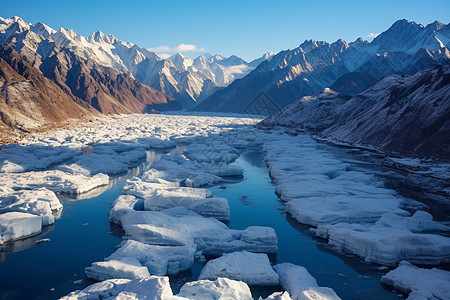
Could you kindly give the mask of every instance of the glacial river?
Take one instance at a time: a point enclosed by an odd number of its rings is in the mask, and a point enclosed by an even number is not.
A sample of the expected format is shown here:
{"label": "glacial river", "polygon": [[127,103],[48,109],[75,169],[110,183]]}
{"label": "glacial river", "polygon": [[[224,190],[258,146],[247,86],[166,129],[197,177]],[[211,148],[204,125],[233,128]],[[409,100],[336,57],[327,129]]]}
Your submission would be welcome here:
{"label": "glacial river", "polygon": [[[126,179],[139,174],[148,167],[149,163],[159,156],[157,152],[151,151],[147,162],[131,170],[127,175],[113,178],[109,188],[98,196],[81,200],[62,198],[64,207],[60,217],[52,227],[48,227],[43,235],[19,242],[12,246],[19,252],[2,254],[0,266],[0,299],[54,299],[65,295],[74,290],[83,288],[95,282],[85,277],[84,268],[91,265],[93,261],[100,261],[115,251],[115,247],[120,243],[123,230],[109,223],[108,216],[112,201],[120,194]],[[400,299],[398,294],[381,285],[380,278],[387,270],[380,270],[379,266],[365,263],[357,257],[338,254],[327,245],[325,240],[315,238],[307,226],[300,225],[284,212],[284,204],[278,200],[265,163],[261,144],[256,144],[244,152],[234,163],[244,169],[244,178],[231,178],[219,185],[210,188],[214,194],[228,199],[231,210],[230,228],[243,229],[251,225],[271,226],[276,230],[279,241],[278,255],[271,257],[272,263],[289,262],[303,266],[316,278],[319,285],[333,288],[342,299]],[[176,292],[185,281],[196,280],[203,266],[197,262],[191,270],[171,278],[172,289]],[[345,150],[334,148],[335,153],[343,156],[357,169],[365,168],[366,163],[359,161],[359,157]],[[282,287],[251,289],[256,300],[260,295],[264,297]],[[46,237],[51,240],[37,245],[35,241]],[[333,151],[334,146],[322,145]]]}

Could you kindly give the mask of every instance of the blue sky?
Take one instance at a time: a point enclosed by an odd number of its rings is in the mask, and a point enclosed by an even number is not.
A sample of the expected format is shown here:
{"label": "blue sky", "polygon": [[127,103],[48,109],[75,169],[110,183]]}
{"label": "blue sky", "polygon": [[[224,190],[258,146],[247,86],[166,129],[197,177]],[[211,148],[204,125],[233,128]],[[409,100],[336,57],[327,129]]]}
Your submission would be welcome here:
{"label": "blue sky", "polygon": [[122,40],[135,43],[142,47],[151,48],[170,53],[181,49],[184,54],[194,57],[202,53],[220,54],[226,56],[235,54],[247,60],[256,58],[268,51],[277,51],[295,48],[306,39],[324,40],[330,42],[342,38],[349,42],[361,37],[368,39],[368,34],[382,32],[399,19],[409,19],[425,25],[437,20],[446,24],[450,22],[450,0],[419,1],[415,0],[341,1],[316,0],[234,1],[175,1],[171,0],[161,1],[105,1],[101,0],[53,1],[20,0],[22,1],[9,1],[1,6],[0,15],[5,18],[18,15],[28,22],[33,23],[40,21],[56,29],[61,27],[70,28],[83,35],[89,35],[93,32],[100,30],[108,34],[112,34]]}

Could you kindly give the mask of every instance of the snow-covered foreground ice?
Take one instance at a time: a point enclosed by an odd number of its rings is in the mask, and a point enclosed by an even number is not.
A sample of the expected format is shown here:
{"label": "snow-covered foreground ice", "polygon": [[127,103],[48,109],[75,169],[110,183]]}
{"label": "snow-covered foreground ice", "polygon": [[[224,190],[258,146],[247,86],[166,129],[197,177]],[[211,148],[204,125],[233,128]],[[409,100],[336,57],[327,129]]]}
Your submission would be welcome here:
{"label": "snow-covered foreground ice", "polygon": [[170,286],[168,277],[149,276],[141,279],[130,280],[128,279],[112,279],[94,284],[80,291],[76,291],[66,296],[61,298],[62,300],[81,299],[143,299],[166,300],[201,300],[230,299],[249,300],[253,299],[249,288],[245,283],[224,278],[218,278],[216,281],[202,280],[186,283],[181,289],[179,295],[174,295]]}
{"label": "snow-covered foreground ice", "polygon": [[210,299],[236,299],[249,300],[253,299],[249,288],[247,284],[241,281],[237,281],[226,278],[219,278],[213,281],[207,280],[200,280],[192,282],[189,282],[183,285],[178,296],[183,297],[189,299],[209,300]]}
{"label": "snow-covered foreground ice", "polygon": [[450,299],[450,272],[436,268],[428,269],[419,268],[406,261],[402,261],[397,268],[389,272],[382,277],[381,281],[385,284],[393,287],[397,290],[405,294],[409,294],[408,299],[411,300],[434,299]]}
{"label": "snow-covered foreground ice", "polygon": [[[199,280],[185,283],[177,295],[173,294],[167,277],[149,276],[137,276],[130,279],[126,277],[106,280],[92,285],[80,291],[73,292],[61,299],[119,299],[129,297],[126,299],[188,299],[199,300],[232,299],[246,300],[254,299],[248,285],[276,285],[280,282],[282,286],[287,292],[275,292],[265,300],[313,300],[317,299],[332,300],[340,299],[331,288],[319,287],[315,279],[302,267],[288,263],[281,264],[271,267],[266,255],[243,252],[236,252],[208,262],[200,276]],[[101,270],[107,267],[112,268],[125,275],[131,275],[123,273],[123,265],[131,264],[135,268],[140,268],[138,262],[129,259],[122,261],[112,261],[107,265],[100,266],[96,263],[89,268],[89,272],[94,271],[95,276],[102,275]],[[233,277],[243,278],[233,280]],[[227,276],[222,278],[220,274]]]}

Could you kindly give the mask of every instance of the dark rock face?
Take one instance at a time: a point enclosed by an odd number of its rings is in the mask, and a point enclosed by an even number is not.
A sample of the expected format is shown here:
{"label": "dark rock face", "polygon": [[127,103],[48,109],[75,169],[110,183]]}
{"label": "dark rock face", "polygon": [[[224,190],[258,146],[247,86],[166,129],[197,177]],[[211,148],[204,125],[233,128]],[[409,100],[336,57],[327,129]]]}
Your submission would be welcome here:
{"label": "dark rock face", "polygon": [[260,127],[271,127],[279,125],[317,133],[322,136],[331,140],[365,146],[374,147],[381,150],[400,153],[404,155],[432,158],[444,161],[450,161],[450,63],[435,68],[419,72],[411,76],[407,75],[392,75],[382,80],[367,90],[347,100],[343,100],[339,94],[335,93],[327,97],[320,95],[311,98],[313,103],[306,103],[304,98],[292,104],[279,113],[261,122]]}
{"label": "dark rock face", "polygon": [[350,72],[343,75],[336,80],[331,87],[331,89],[340,93],[348,95],[354,95],[358,94],[362,92],[371,86],[378,81],[376,77],[368,73],[354,72]]}

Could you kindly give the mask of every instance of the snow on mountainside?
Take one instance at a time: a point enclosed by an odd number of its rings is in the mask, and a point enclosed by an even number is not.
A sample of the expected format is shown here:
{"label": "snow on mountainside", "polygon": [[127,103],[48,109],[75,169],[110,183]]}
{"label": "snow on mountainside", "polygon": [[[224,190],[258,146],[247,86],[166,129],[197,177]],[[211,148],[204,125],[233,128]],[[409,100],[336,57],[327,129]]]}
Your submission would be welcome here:
{"label": "snow on mountainside", "polygon": [[[94,33],[87,37],[78,34],[72,30],[62,28],[57,31],[40,22],[31,26],[18,17],[0,20],[0,44],[12,44],[15,50],[27,57],[36,67],[40,67],[41,61],[46,59],[56,51],[55,47],[62,49],[69,49],[86,61],[91,61],[105,67],[110,67],[133,77],[140,82],[167,94],[175,99],[185,107],[193,107],[196,102],[205,98],[218,88],[226,86],[236,78],[241,78],[256,67],[255,62],[251,65],[243,60],[235,56],[224,58],[217,55],[208,60],[202,56],[194,60],[181,54],[176,54],[166,59],[156,53],[149,51],[134,44],[122,41],[111,35],[106,35],[100,31]],[[266,56],[261,61],[271,58]]]}
{"label": "snow on mountainside", "polygon": [[307,40],[296,49],[283,51],[274,56],[268,63],[262,63],[254,70],[240,80],[235,81],[226,88],[219,90],[199,104],[195,109],[201,111],[246,112],[246,108],[263,92],[277,107],[283,107],[304,96],[317,94],[325,88],[333,86],[337,91],[355,95],[365,90],[381,79],[392,74],[413,74],[421,70],[444,64],[450,59],[450,25],[445,25],[439,22],[435,22],[425,26],[404,20],[399,20],[370,43],[361,39],[348,43],[342,40],[331,43],[321,41]]}
{"label": "snow on mountainside", "polygon": [[450,89],[450,62],[442,66],[419,72],[413,75],[392,75],[380,81],[366,91],[351,98],[339,94],[330,90],[325,90],[322,94],[312,97],[305,97],[293,103],[278,113],[261,122],[260,126],[264,127],[283,126],[311,132],[330,140],[372,147],[391,152],[396,152],[410,156],[428,157],[446,161],[450,161]]}

